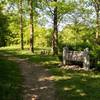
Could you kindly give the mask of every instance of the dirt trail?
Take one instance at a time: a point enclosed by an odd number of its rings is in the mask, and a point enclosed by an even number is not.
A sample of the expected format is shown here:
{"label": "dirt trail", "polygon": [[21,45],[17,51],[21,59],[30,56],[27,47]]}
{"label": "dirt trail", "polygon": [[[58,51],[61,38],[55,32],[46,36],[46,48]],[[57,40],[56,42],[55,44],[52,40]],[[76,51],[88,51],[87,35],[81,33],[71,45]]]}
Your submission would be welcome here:
{"label": "dirt trail", "polygon": [[12,60],[17,62],[18,63],[22,73],[23,79],[24,77],[23,86],[24,89],[23,94],[23,100],[55,100],[55,93],[53,80],[53,76],[51,76],[47,69],[45,69],[40,65],[29,62],[25,59],[21,59],[14,57],[8,57],[9,60]]}

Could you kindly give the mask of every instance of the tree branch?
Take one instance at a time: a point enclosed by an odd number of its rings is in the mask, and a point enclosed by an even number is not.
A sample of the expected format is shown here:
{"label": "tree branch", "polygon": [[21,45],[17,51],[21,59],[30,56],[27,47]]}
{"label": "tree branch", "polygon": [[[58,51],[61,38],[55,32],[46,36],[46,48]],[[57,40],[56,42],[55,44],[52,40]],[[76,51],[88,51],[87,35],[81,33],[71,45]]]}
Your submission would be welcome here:
{"label": "tree branch", "polygon": [[54,13],[53,14],[52,10],[49,6],[49,4],[47,0],[46,1],[46,3],[53,17]]}

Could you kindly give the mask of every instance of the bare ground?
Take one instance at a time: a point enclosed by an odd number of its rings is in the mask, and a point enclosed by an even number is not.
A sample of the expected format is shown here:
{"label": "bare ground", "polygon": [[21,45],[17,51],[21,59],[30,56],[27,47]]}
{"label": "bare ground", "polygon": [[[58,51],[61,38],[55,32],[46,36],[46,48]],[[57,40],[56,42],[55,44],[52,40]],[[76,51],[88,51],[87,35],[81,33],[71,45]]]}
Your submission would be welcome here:
{"label": "bare ground", "polygon": [[51,76],[51,75],[48,71],[48,69],[43,68],[42,65],[37,64],[29,62],[28,61],[27,59],[22,59],[14,57],[8,57],[9,60],[12,60],[18,63],[22,74],[24,80],[23,83],[23,100],[55,100],[55,92],[53,80],[53,76]]}

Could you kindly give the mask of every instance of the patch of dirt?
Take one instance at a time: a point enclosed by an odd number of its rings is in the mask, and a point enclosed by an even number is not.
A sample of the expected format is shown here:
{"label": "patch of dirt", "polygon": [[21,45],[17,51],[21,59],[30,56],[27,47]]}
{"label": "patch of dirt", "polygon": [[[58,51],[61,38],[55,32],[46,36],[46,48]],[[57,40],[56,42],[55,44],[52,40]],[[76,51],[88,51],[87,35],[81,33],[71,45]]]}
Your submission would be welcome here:
{"label": "patch of dirt", "polygon": [[43,68],[42,65],[37,64],[29,62],[28,61],[27,59],[22,59],[14,57],[10,57],[9,55],[8,60],[12,60],[18,63],[23,77],[24,78],[23,85],[23,100],[55,100],[55,92],[53,80],[53,76],[48,72],[48,69]]}

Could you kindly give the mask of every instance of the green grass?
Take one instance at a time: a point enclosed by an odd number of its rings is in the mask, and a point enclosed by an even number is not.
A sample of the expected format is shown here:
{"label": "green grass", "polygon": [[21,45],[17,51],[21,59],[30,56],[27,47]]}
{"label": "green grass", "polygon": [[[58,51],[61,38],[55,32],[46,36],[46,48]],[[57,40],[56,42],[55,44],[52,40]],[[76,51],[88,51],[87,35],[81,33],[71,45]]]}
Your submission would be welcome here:
{"label": "green grass", "polygon": [[44,64],[44,68],[48,68],[51,73],[54,77],[54,80],[53,80],[55,84],[56,94],[56,100],[99,100],[100,98],[100,73],[98,72],[93,72],[87,71],[89,72],[84,71],[80,71],[66,70],[60,68],[56,65],[59,63],[58,57],[57,59],[57,56],[47,55],[40,55],[37,48],[36,50],[35,48],[35,52],[37,53],[32,54],[28,49],[21,51],[20,52],[19,48],[15,49],[17,48],[12,49],[14,48],[1,48],[0,50],[1,54],[0,52],[1,55],[8,53],[6,54],[10,54],[21,58],[28,58],[29,60],[29,61],[37,63]]}
{"label": "green grass", "polygon": [[55,85],[56,89],[56,100],[99,100],[100,98],[100,73],[96,72],[92,72],[78,71],[68,70],[57,68],[52,68],[51,71],[54,76]]}
{"label": "green grass", "polygon": [[21,93],[21,82],[22,80],[18,66],[16,65],[17,64],[11,61],[5,60],[0,58],[0,100],[22,100]]}
{"label": "green grass", "polygon": [[47,55],[42,55],[40,54],[41,50],[44,50],[40,48],[35,48],[35,52],[34,50],[35,53],[32,53],[28,50],[30,49],[24,48],[26,49],[21,51],[19,47],[13,47],[15,48],[11,47],[2,47],[4,48],[0,48],[0,55],[3,55],[8,54],[10,56],[11,55],[16,56],[22,58],[26,58],[31,61],[37,63],[47,64],[50,63],[50,64],[53,63],[59,63],[59,60],[57,56]]}

